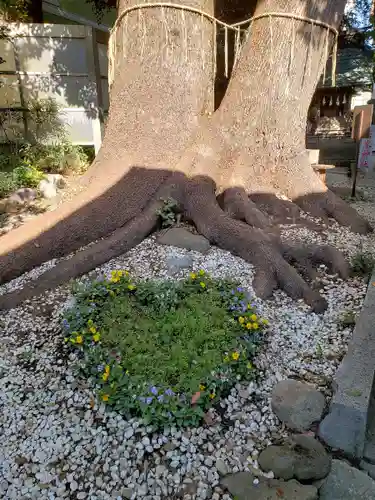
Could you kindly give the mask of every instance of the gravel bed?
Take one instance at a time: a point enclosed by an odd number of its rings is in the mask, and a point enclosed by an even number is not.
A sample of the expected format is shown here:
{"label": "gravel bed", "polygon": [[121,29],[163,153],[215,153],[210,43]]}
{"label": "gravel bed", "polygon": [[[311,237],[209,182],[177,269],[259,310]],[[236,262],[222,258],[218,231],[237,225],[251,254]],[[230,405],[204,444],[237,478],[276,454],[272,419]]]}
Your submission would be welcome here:
{"label": "gravel bed", "polygon": [[[2,439],[0,450],[0,498],[17,499],[59,500],[63,498],[96,500],[138,498],[153,500],[181,498],[188,500],[198,499],[227,500],[232,498],[219,487],[220,476],[226,473],[258,469],[257,457],[260,451],[288,433],[270,409],[270,392],[277,381],[290,377],[315,383],[330,398],[332,377],[346,350],[353,329],[342,327],[340,321],[345,313],[360,311],[367,285],[363,279],[352,278],[344,282],[335,276],[329,276],[323,265],[319,271],[319,288],[328,302],[328,310],[322,315],[313,314],[304,303],[293,301],[282,292],[276,292],[270,301],[255,300],[261,314],[271,322],[263,347],[258,356],[259,379],[249,384],[238,384],[216,410],[207,415],[206,425],[188,430],[165,429],[163,433],[154,433],[136,420],[127,420],[97,403],[89,386],[74,376],[75,355],[68,353],[63,346],[59,315],[70,299],[68,287],[62,287],[18,308],[0,315],[0,432]],[[254,270],[251,265],[225,251],[213,248],[205,255],[157,244],[153,235],[128,253],[102,266],[97,271],[109,273],[112,269],[128,268],[134,276],[176,279],[187,275],[189,268],[171,277],[169,260],[189,256],[193,259],[193,269],[203,269],[216,277],[233,277],[251,292]],[[331,228],[318,233],[302,228],[283,228],[282,235],[297,241],[331,243],[351,256],[359,247],[373,251],[375,236],[357,236],[333,223]],[[52,261],[0,288],[0,294],[20,286],[57,262]]]}

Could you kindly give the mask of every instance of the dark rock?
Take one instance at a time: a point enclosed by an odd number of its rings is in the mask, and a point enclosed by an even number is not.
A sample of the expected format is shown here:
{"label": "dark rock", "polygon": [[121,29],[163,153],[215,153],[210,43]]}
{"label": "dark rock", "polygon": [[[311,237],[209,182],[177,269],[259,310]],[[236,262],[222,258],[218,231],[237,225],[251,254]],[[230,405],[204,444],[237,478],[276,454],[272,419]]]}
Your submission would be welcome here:
{"label": "dark rock", "polygon": [[375,481],[363,472],[351,466],[347,463],[345,461],[333,460],[331,470],[324,482],[319,491],[319,496],[320,500],[375,500]]}
{"label": "dark rock", "polygon": [[172,228],[157,237],[157,241],[161,244],[174,246],[203,253],[207,252],[210,248],[210,244],[208,240],[203,236],[198,234],[194,234],[186,229],[184,228]]}
{"label": "dark rock", "polygon": [[271,446],[265,449],[260,455],[258,460],[261,468],[266,472],[273,471],[276,477],[286,480],[290,479],[294,477],[300,481],[315,480],[326,477],[330,470],[331,460],[321,443],[312,437],[303,435],[295,435],[290,444],[279,446]]}
{"label": "dark rock", "polygon": [[325,404],[325,399],[323,395],[312,386],[292,379],[280,381],[273,389],[271,403],[272,409],[278,418],[290,428],[300,431],[309,429],[312,423],[321,419]]}
{"label": "dark rock", "polygon": [[313,486],[308,486],[302,485],[295,480],[288,481],[276,480],[270,480],[263,477],[256,478],[254,475],[248,472],[240,472],[240,473],[229,475],[222,479],[221,484],[228,490],[230,494],[238,500],[278,500],[282,499],[289,500],[318,500],[317,489]]}
{"label": "dark rock", "polygon": [[187,255],[188,256],[174,257],[168,257],[166,263],[168,270],[169,274],[174,274],[184,269],[192,267],[193,263],[193,259],[191,256]]}

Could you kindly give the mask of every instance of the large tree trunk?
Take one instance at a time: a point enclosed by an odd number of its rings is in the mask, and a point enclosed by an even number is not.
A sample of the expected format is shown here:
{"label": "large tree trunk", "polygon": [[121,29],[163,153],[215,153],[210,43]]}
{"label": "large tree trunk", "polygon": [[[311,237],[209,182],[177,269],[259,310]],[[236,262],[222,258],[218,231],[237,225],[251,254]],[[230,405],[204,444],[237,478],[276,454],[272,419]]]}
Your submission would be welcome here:
{"label": "large tree trunk", "polygon": [[[210,241],[239,255],[258,267],[254,286],[260,296],[268,297],[276,287],[284,288],[292,297],[302,297],[318,312],[327,305],[317,292],[312,291],[290,263],[296,264],[305,275],[311,275],[313,265],[324,261],[343,276],[348,272],[345,261],[335,249],[310,246],[302,250],[282,243],[269,229],[271,222],[267,215],[280,212],[283,206],[275,195],[283,194],[314,215],[334,218],[358,231],[367,231],[367,224],[354,211],[327,191],[308,163],[304,145],[307,110],[325,60],[326,29],[304,21],[268,16],[254,22],[221,106],[211,119],[200,115],[207,103],[207,89],[212,87],[211,60],[211,29],[198,15],[185,13],[191,47],[200,49],[186,54],[181,11],[165,12],[170,36],[178,39],[176,57],[164,55],[170,45],[161,42],[161,10],[153,10],[142,12],[145,23],[138,33],[138,13],[132,13],[128,19],[128,58],[121,58],[125,28],[122,22],[118,41],[119,45],[109,121],[103,147],[91,171],[85,178],[88,187],[78,200],[54,213],[49,214],[1,239],[3,256],[0,261],[0,280],[5,281],[52,257],[66,254],[91,240],[112,232],[109,238],[82,251],[45,274],[30,287],[11,295],[0,298],[0,307],[10,307],[25,298],[87,271],[134,245],[155,226],[160,197],[172,193],[187,215]],[[259,0],[255,15],[273,11],[300,15],[339,27],[346,0]],[[207,7],[206,2],[189,0],[193,6]],[[149,22],[151,34],[142,38],[143,29]],[[290,202],[292,217],[298,216],[298,208]],[[37,225],[45,231],[39,237],[36,233]],[[187,147],[195,132],[195,140]]]}
{"label": "large tree trunk", "polygon": [[[83,180],[85,190],[72,201],[1,238],[0,282],[7,281],[45,261],[68,253],[121,227],[142,210],[169,174],[191,140],[200,120],[208,111],[212,111],[213,93],[213,29],[211,23],[197,14],[169,9],[150,8],[132,12],[121,21],[116,38],[116,63],[114,84],[111,90],[111,105],[103,145],[94,163]],[[213,14],[213,0],[178,0],[177,3],[183,3]],[[120,0],[119,14],[127,7],[137,4],[136,0]]]}

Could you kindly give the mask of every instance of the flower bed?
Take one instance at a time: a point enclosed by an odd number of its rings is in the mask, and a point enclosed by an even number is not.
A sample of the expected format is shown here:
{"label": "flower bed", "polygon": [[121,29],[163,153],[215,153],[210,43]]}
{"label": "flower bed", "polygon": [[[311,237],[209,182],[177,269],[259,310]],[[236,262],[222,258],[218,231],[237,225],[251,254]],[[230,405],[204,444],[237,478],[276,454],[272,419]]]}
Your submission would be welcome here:
{"label": "flower bed", "polygon": [[127,271],[113,271],[110,279],[95,280],[84,286],[76,286],[74,290],[75,303],[64,315],[63,324],[66,334],[65,341],[82,352],[82,372],[91,378],[102,400],[127,416],[141,416],[146,422],[159,426],[174,423],[180,426],[197,425],[210,407],[239,380],[254,378],[256,372],[253,359],[268,321],[259,317],[250,299],[241,287],[229,281],[215,280],[201,270],[183,281],[133,281]]}

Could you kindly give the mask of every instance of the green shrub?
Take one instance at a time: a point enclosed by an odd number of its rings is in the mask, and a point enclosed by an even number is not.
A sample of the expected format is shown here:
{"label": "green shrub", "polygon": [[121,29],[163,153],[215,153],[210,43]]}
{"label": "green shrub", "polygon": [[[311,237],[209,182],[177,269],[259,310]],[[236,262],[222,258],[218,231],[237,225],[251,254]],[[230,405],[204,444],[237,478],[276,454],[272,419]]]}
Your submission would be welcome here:
{"label": "green shrub", "polygon": [[13,174],[9,172],[1,172],[0,170],[0,199],[4,198],[10,194],[17,189],[17,185],[14,178]]}
{"label": "green shrub", "polygon": [[209,407],[217,401],[220,396],[241,379],[252,379],[255,375],[255,369],[252,361],[267,321],[259,318],[245,291],[230,282],[214,280],[202,271],[191,274],[189,279],[178,282],[133,282],[126,271],[113,271],[111,279],[91,282],[85,287],[79,286],[74,289],[76,304],[64,314],[63,325],[66,332],[66,342],[82,353],[83,359],[81,367],[85,375],[91,377],[98,390],[101,399],[127,416],[138,416],[157,427],[172,423],[181,426],[198,424]]}
{"label": "green shrub", "polygon": [[178,205],[177,201],[172,198],[162,199],[163,203],[163,207],[157,211],[157,215],[160,217],[163,228],[170,227],[177,222],[180,215],[178,212]]}
{"label": "green shrub", "polygon": [[354,327],[356,323],[356,316],[354,312],[355,311],[346,311],[339,320],[339,326],[341,326],[343,328],[350,327]]}
{"label": "green shrub", "polygon": [[373,254],[369,252],[358,252],[351,260],[351,270],[352,274],[356,276],[369,277],[373,270],[375,264],[375,260]]}
{"label": "green shrub", "polygon": [[44,177],[44,173],[40,171],[37,167],[26,161],[24,163],[13,170],[12,174],[15,182],[18,187],[37,187],[39,183]]}
{"label": "green shrub", "polygon": [[76,146],[66,141],[61,142],[49,145],[42,144],[28,145],[23,152],[25,158],[38,169],[47,173],[74,174],[79,174],[84,172],[88,165],[88,157],[81,146]]}

